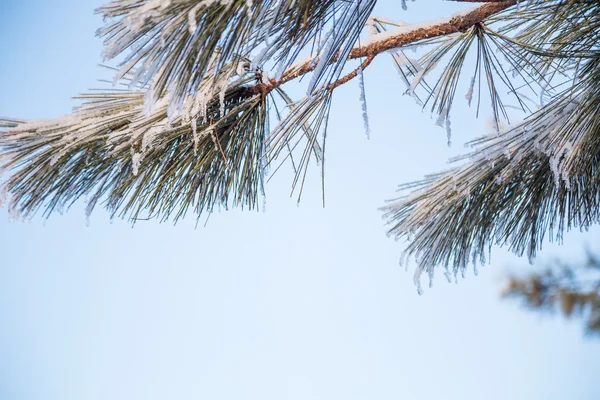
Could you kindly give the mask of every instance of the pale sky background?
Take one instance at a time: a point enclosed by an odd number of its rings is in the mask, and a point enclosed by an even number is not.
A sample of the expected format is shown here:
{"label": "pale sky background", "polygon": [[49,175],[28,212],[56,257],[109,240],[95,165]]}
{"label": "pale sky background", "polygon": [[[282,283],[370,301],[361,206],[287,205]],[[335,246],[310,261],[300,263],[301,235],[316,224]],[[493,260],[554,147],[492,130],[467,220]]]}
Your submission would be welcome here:
{"label": "pale sky background", "polygon": [[[0,210],[0,400],[145,400],[184,399],[241,400],[528,399],[599,399],[600,341],[583,337],[581,320],[567,321],[524,311],[517,303],[498,300],[504,274],[510,270],[527,271],[535,267],[501,249],[494,249],[491,265],[455,285],[446,283],[441,273],[433,288],[418,297],[410,273],[397,265],[402,246],[387,237],[378,207],[394,195],[396,185],[445,168],[447,157],[464,151],[462,143],[484,132],[488,124],[464,106],[453,120],[455,146],[447,148],[445,133],[407,97],[388,57],[382,56],[367,71],[366,78],[372,133],[369,141],[363,133],[357,84],[353,82],[340,89],[334,101],[327,148],[327,208],[320,208],[319,178],[316,170],[300,207],[288,196],[291,176],[277,175],[268,188],[267,213],[227,211],[212,216],[207,227],[195,229],[193,215],[178,225],[141,222],[133,228],[125,221],[109,222],[108,214],[98,208],[87,229],[82,203],[44,223],[39,217],[28,223],[8,223],[6,210]],[[92,14],[100,0],[0,0],[0,115],[24,118],[56,117],[68,113],[75,103],[68,98],[98,84],[101,43],[93,36],[102,19]],[[455,5],[435,0],[411,2],[409,12],[402,12],[398,0],[380,0],[379,13],[411,21],[435,18],[459,9]],[[564,246],[548,245],[538,260],[538,265],[557,257],[574,261],[581,259],[585,241],[598,250],[599,229],[586,234],[567,234]]]}

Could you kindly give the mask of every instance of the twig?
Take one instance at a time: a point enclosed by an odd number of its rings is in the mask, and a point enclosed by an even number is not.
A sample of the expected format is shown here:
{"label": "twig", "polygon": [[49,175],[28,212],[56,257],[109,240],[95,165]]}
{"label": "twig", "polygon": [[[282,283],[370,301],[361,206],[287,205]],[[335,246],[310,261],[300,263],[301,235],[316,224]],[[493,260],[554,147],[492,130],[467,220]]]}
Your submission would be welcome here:
{"label": "twig", "polygon": [[[505,0],[499,2],[495,1],[478,7],[467,13],[423,27],[419,24],[414,29],[409,26],[404,26],[372,36],[364,45],[355,47],[350,53],[348,59],[366,58],[371,59],[386,51],[422,40],[449,35],[453,33],[464,32],[492,15],[499,13],[516,4],[518,0]],[[270,79],[268,83],[260,83],[251,88],[253,92],[265,95],[274,89],[309,72],[313,71],[318,63],[313,58],[300,65],[294,65],[284,72],[279,80]],[[355,75],[340,84],[344,83],[353,78]],[[332,62],[337,61],[333,58]]]}

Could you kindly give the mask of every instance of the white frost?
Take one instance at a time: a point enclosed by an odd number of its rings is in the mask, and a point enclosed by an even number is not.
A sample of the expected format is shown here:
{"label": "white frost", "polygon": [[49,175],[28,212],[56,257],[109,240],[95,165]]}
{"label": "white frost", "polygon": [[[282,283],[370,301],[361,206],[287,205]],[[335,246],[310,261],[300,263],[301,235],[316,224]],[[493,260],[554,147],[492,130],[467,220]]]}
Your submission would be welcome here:
{"label": "white frost", "polygon": [[139,153],[135,153],[132,157],[132,171],[135,177],[136,176],[137,176],[139,172],[139,168],[141,164],[143,158],[143,154]]}

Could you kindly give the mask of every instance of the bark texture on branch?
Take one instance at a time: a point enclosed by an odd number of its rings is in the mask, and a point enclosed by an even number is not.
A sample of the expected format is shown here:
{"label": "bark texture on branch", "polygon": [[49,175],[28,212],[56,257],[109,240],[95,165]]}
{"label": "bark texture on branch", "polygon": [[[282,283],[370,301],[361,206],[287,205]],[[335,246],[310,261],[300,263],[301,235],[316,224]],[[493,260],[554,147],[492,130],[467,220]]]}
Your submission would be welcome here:
{"label": "bark texture on branch", "polygon": [[[350,53],[348,59],[356,59],[366,57],[371,61],[376,56],[386,51],[413,43],[421,40],[444,36],[465,31],[489,17],[517,4],[518,0],[502,0],[498,1],[488,2],[465,14],[425,26],[421,27],[417,25],[415,29],[408,27],[375,35],[365,45],[355,47]],[[310,60],[301,65],[291,67],[283,74],[279,80],[272,79],[267,83],[262,83],[253,87],[252,91],[265,95],[277,87],[314,70],[317,64],[314,60]],[[346,82],[356,75],[350,77],[346,76],[341,84]],[[340,85],[336,82],[331,85],[336,87]],[[472,2],[470,0],[456,0]]]}

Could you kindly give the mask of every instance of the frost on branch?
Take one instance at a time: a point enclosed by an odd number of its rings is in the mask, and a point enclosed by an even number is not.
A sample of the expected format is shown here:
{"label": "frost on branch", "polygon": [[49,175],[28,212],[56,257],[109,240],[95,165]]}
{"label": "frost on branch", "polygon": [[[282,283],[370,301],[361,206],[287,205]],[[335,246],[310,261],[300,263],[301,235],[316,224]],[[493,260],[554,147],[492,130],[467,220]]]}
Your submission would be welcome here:
{"label": "frost on branch", "polygon": [[[434,267],[450,267],[454,274],[464,274],[467,265],[487,262],[492,245],[506,246],[519,255],[525,253],[533,260],[545,237],[561,241],[563,232],[572,228],[587,229],[591,224],[600,222],[600,178],[596,172],[599,166],[597,132],[593,115],[586,118],[575,118],[583,104],[592,96],[584,92],[575,97],[566,96],[534,114],[522,124],[500,135],[495,134],[473,141],[474,153],[460,159],[464,164],[410,185],[404,185],[401,190],[413,190],[411,194],[393,201],[384,208],[390,227],[390,234],[397,239],[407,239],[406,257],[413,256],[418,264],[417,269],[428,272],[433,279]],[[583,189],[596,191],[593,196],[582,196]]]}
{"label": "frost on branch", "polygon": [[46,216],[85,195],[91,196],[86,213],[90,212],[102,196],[110,214],[135,219],[146,211],[163,220],[173,215],[176,221],[190,210],[199,215],[217,205],[240,204],[255,208],[260,194],[259,182],[263,172],[259,160],[263,157],[265,132],[263,123],[267,109],[265,99],[248,89],[248,80],[238,79],[229,82],[226,89],[205,97],[201,104],[191,102],[183,116],[170,116],[168,96],[159,99],[149,115],[144,104],[145,93],[140,91],[111,91],[80,96],[84,103],[71,115],[55,120],[17,123],[0,133],[0,158],[11,175],[3,185],[12,194],[10,211],[29,219],[41,208]]}

